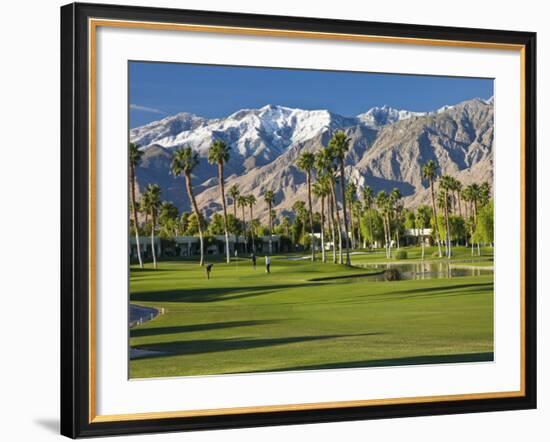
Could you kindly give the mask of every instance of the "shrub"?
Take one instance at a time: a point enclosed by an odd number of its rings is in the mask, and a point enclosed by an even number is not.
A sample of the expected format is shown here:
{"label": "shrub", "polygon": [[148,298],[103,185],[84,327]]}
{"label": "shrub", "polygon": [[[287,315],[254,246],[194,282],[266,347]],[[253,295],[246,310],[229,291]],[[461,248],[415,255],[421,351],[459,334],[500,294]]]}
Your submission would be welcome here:
{"label": "shrub", "polygon": [[386,281],[396,281],[400,280],[400,274],[398,270],[396,269],[386,269],[384,273],[384,277]]}
{"label": "shrub", "polygon": [[395,252],[394,253],[394,259],[403,260],[403,259],[407,259],[408,256],[406,251],[402,250],[400,250]]}

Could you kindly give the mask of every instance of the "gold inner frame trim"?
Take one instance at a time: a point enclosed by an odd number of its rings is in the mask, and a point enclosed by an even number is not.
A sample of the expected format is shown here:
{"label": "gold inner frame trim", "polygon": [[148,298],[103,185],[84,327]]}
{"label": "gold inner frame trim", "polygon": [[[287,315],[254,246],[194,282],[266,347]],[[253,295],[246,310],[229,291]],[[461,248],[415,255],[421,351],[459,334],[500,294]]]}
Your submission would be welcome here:
{"label": "gold inner frame trim", "polygon": [[[525,212],[525,132],[526,128],[525,113],[526,104],[525,57],[525,46],[520,44],[431,39],[303,31],[171,23],[146,22],[90,18],[88,22],[89,50],[88,62],[89,66],[89,198],[89,365],[89,423],[93,423],[189,417],[244,414],[249,413],[324,409],[435,402],[522,397],[525,396]],[[224,408],[104,415],[96,415],[96,286],[95,282],[96,268],[96,159],[96,31],[99,26],[106,27],[195,32],[257,36],[317,39],[377,43],[418,45],[518,51],[520,55],[520,164],[521,172],[520,281],[520,389],[515,391],[476,393],[344,401]]]}

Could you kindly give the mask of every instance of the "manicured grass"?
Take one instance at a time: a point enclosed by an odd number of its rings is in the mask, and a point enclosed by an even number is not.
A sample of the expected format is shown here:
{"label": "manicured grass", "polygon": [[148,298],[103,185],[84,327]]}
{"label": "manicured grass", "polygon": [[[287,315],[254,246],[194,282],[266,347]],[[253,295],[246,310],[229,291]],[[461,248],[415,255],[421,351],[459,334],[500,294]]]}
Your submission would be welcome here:
{"label": "manicured grass", "polygon": [[[159,269],[154,271],[149,264],[142,270],[133,266],[131,270],[131,303],[164,308],[166,313],[153,320],[131,330],[131,346],[161,353],[130,361],[130,374],[132,378],[348,367],[493,360],[493,280],[491,275],[459,278],[386,282],[364,281],[358,278],[329,281],[308,281],[320,277],[362,274],[366,270],[337,265],[286,260],[274,256],[271,275],[264,272],[263,258],[258,259],[258,268],[253,270],[248,259],[228,264],[215,261],[211,279],[207,280],[203,269],[193,262],[175,261],[159,263]],[[353,262],[359,261],[354,254]]]}

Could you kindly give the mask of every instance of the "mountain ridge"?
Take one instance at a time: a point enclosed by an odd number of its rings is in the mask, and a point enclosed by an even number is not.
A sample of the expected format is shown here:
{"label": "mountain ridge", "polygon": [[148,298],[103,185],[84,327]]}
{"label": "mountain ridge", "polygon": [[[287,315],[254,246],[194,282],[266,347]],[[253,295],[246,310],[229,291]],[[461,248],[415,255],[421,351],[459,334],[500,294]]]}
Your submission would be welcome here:
{"label": "mountain ridge", "polygon": [[376,107],[354,117],[345,117],[325,109],[315,110],[296,109],[278,105],[267,105],[257,109],[241,109],[225,118],[209,119],[183,112],[131,130],[130,141],[137,143],[144,152],[144,159],[136,171],[139,190],[152,181],[160,184],[163,190],[163,199],[172,201],[182,210],[190,210],[182,178],[173,178],[169,173],[172,150],[183,145],[188,145],[198,152],[202,160],[192,176],[198,202],[208,217],[221,208],[215,168],[206,162],[208,148],[214,139],[221,139],[231,147],[231,157],[226,166],[226,188],[233,184],[238,185],[242,192],[254,194],[259,202],[256,212],[262,220],[268,215],[259,197],[267,190],[275,191],[275,209],[287,213],[295,201],[306,197],[305,176],[294,166],[297,156],[304,151],[314,151],[327,144],[331,134],[338,130],[344,130],[351,139],[350,150],[346,158],[346,176],[359,186],[370,185],[376,191],[399,187],[405,197],[405,204],[416,205],[427,202],[426,184],[421,180],[420,165],[432,158],[440,165],[440,173],[449,173],[467,183],[483,180],[492,181],[493,152],[493,97],[487,100],[475,98],[429,112],[412,112],[387,106]]}

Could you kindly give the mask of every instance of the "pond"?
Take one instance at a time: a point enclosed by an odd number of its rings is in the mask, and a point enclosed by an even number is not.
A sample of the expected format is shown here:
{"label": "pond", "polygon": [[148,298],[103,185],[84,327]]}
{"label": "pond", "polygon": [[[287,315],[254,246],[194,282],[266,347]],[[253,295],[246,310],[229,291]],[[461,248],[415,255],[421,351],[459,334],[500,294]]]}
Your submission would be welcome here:
{"label": "pond", "polygon": [[[408,280],[431,279],[489,275],[493,274],[493,267],[487,267],[475,266],[467,263],[429,262],[416,262],[414,263],[396,263],[370,264],[360,265],[365,269],[381,271],[391,269],[395,269],[399,272],[401,280]],[[351,278],[351,279],[375,281],[383,281],[387,279],[383,273],[361,278]]]}

